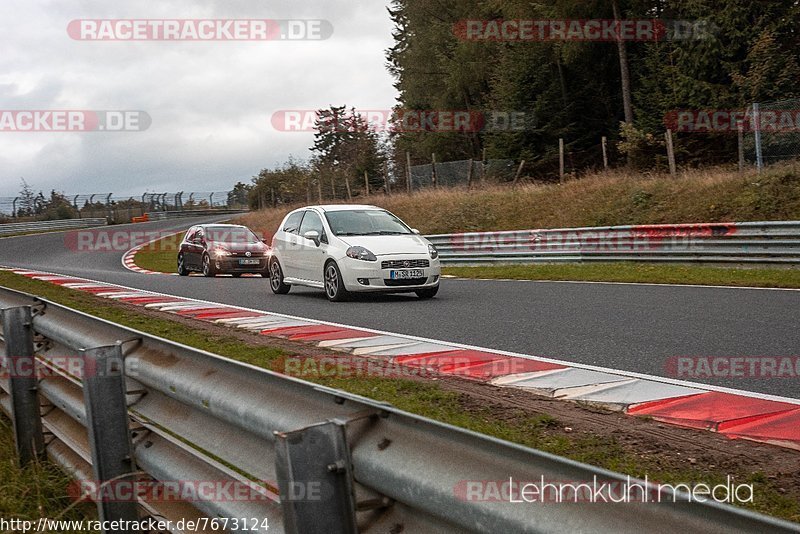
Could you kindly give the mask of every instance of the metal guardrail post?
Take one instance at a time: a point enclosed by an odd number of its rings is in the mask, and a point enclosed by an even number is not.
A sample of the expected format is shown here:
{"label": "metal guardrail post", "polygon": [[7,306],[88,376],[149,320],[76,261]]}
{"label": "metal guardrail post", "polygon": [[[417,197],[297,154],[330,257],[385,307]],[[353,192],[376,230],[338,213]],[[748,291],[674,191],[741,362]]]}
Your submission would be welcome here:
{"label": "metal guardrail post", "polygon": [[356,534],[357,530],[350,452],[343,423],[333,421],[288,432],[276,432],[276,471],[286,533],[293,534],[329,533],[334,534]]}
{"label": "metal guardrail post", "polygon": [[124,480],[125,476],[134,472],[133,457],[126,399],[126,391],[124,377],[124,362],[120,345],[114,345],[83,350],[83,390],[93,471],[101,497],[96,500],[100,520],[119,520],[134,521],[138,520],[137,504],[135,500],[119,501],[102,497],[107,494],[113,494],[113,488],[105,488],[102,484],[114,484],[110,481]]}
{"label": "metal guardrail post", "polygon": [[24,466],[36,458],[42,456],[45,450],[42,427],[35,362],[31,305],[2,309],[3,329],[5,344],[6,367],[8,371],[8,383],[11,402],[11,412],[16,448],[20,465]]}

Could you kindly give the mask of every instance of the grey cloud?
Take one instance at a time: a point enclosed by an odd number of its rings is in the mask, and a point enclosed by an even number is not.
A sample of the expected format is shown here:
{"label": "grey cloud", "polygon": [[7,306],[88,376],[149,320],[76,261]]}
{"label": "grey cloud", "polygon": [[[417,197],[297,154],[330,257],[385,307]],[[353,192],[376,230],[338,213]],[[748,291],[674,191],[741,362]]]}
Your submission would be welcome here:
{"label": "grey cloud", "polygon": [[[0,59],[0,109],[140,109],[152,116],[152,126],[145,132],[107,133],[0,133],[0,197],[16,194],[22,176],[36,189],[72,192],[111,191],[124,195],[143,191],[214,190],[227,188],[237,180],[246,181],[262,168],[285,160],[290,155],[306,159],[312,135],[274,131],[270,124],[270,114],[281,109],[314,109],[336,103],[371,109],[388,109],[394,104],[395,92],[384,66],[384,49],[391,45],[390,22],[383,3],[330,0],[294,2],[271,1],[127,2],[124,6],[93,0],[64,3],[13,1],[0,5],[4,52]],[[69,39],[65,26],[75,18],[318,18],[330,20],[335,27],[333,38],[324,42],[211,43],[165,42],[82,42]]]}

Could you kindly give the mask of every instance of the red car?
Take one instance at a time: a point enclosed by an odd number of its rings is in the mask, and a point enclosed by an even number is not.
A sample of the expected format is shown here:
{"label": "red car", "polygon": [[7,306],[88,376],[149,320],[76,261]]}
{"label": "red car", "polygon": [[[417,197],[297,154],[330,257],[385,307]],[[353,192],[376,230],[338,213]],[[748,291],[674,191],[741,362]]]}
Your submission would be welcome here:
{"label": "red car", "polygon": [[270,247],[247,227],[239,225],[217,224],[195,225],[187,231],[179,249],[177,261],[179,275],[186,276],[192,272],[199,272],[208,277],[213,277],[219,274],[231,274],[236,278],[245,273],[259,274],[264,277],[268,277],[268,261],[270,254]]}

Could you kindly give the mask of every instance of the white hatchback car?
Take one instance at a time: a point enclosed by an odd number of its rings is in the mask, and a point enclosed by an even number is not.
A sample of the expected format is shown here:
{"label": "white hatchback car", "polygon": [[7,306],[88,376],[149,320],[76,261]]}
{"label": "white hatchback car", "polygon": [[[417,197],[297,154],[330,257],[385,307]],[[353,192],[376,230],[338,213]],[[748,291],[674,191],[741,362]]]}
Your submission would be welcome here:
{"label": "white hatchback car", "polygon": [[330,301],[344,300],[350,292],[415,292],[420,298],[427,299],[434,297],[439,289],[440,265],[437,251],[429,242],[391,213],[381,208],[364,205],[323,205],[303,208],[288,213],[272,240],[272,256],[269,263],[269,274],[272,291],[277,294],[287,294],[293,284],[323,289]]}

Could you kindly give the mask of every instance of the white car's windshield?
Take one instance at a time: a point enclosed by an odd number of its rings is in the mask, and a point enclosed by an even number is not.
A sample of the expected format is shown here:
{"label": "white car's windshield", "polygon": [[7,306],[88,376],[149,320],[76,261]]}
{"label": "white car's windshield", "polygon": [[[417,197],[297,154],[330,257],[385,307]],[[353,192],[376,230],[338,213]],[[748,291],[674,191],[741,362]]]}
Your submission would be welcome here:
{"label": "white car's windshield", "polygon": [[343,210],[339,211],[326,212],[326,217],[333,233],[338,236],[385,235],[405,235],[413,232],[399,219],[390,213],[382,210]]}

